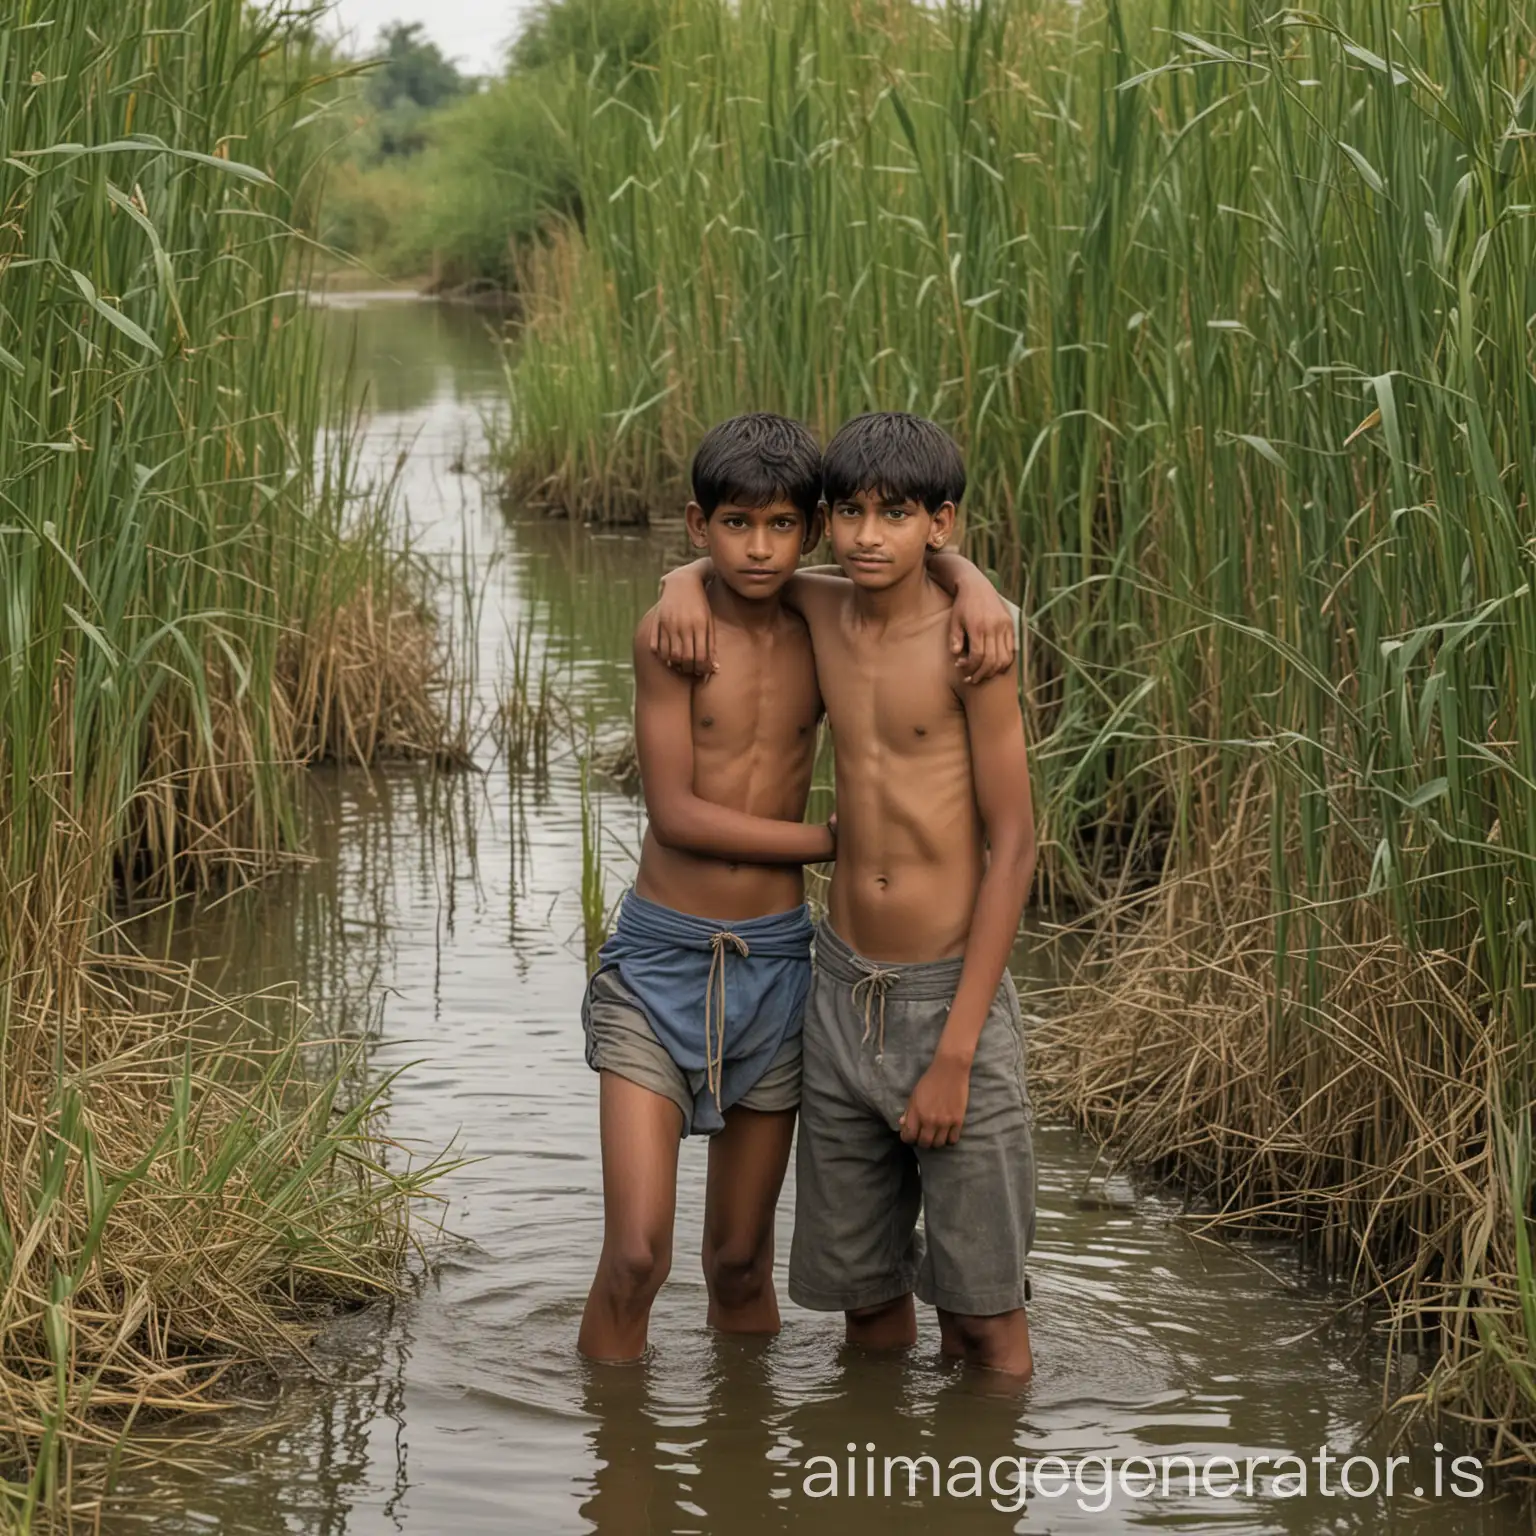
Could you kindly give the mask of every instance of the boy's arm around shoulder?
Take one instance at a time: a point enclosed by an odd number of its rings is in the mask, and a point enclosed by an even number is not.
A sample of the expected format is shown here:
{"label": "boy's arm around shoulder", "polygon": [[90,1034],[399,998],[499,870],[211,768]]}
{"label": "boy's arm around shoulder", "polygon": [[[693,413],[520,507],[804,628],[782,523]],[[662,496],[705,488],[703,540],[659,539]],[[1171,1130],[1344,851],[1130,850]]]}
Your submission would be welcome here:
{"label": "boy's arm around shoulder", "polygon": [[701,798],[694,791],[694,760],[691,700],[693,681],[671,670],[651,649],[649,614],[637,631],[634,644],[636,747],[650,827],[657,840],[668,848],[718,859],[761,864],[799,864],[835,858],[835,841],[828,827],[754,816]]}
{"label": "boy's arm around shoulder", "polygon": [[838,566],[798,568],[790,577],[782,590],[782,600],[785,607],[802,618],[813,638],[829,624],[835,625],[850,588],[849,580]]}
{"label": "boy's arm around shoulder", "polygon": [[961,676],[970,684],[980,684],[1013,670],[1021,617],[1020,610],[1002,595],[978,566],[955,550],[937,550],[928,555],[928,573],[935,583],[953,599],[949,635],[950,648]]}
{"label": "boy's arm around shoulder", "polygon": [[[661,577],[661,599],[642,621],[641,633],[648,650],[665,665],[687,676],[705,676],[717,670],[714,621],[707,585],[714,574],[712,558],[705,556],[667,572]],[[837,567],[799,570],[792,574],[780,592],[784,606],[802,617],[810,627],[831,613],[848,586]]]}
{"label": "boy's arm around shoulder", "polygon": [[[999,592],[981,569],[958,552],[943,549],[928,554],[928,573],[936,585],[952,599],[948,642],[961,678],[977,685],[1013,668],[1021,619],[1020,610]],[[785,604],[796,609],[809,621],[827,611],[824,605],[837,603],[848,589],[846,573],[834,564],[797,569],[785,589]]]}
{"label": "boy's arm around shoulder", "polygon": [[665,665],[687,676],[704,676],[716,669],[714,619],[706,585],[714,571],[712,559],[706,555],[665,573],[660,580],[660,600],[642,619],[637,644],[637,681],[639,672],[638,643],[642,637],[649,651]]}
{"label": "boy's arm around shoulder", "polygon": [[901,1123],[903,1139],[925,1146],[943,1146],[959,1140],[968,1101],[970,1069],[990,1007],[1007,965],[1035,868],[1036,844],[1028,762],[1016,682],[1011,670],[984,683],[956,688],[967,717],[974,790],[989,845],[989,861],[977,893],[959,984],[932,1063],[914,1090]]}
{"label": "boy's arm around shoulder", "polygon": [[[949,643],[962,679],[977,685],[1013,670],[1021,614],[971,561],[953,551],[937,551],[929,556],[929,573],[937,585],[953,599]],[[661,578],[661,599],[642,622],[643,639],[651,653],[668,666],[688,676],[704,676],[717,669],[713,612],[706,588],[715,568],[708,555],[672,570]],[[835,565],[796,570],[781,592],[785,606],[801,615],[813,632],[834,619],[848,587],[846,575]]]}

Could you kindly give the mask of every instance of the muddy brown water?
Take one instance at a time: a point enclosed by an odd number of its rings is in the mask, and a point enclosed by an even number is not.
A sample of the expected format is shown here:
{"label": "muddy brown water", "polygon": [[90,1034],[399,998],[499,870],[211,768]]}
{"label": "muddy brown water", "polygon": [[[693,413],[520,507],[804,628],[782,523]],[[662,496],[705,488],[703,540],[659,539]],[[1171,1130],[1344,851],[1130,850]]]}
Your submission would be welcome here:
{"label": "muddy brown water", "polygon": [[[584,980],[579,763],[557,748],[546,779],[518,783],[480,742],[486,773],[434,780],[414,770],[315,774],[309,817],[314,861],[196,919],[182,936],[210,977],[239,990],[296,980],[327,1031],[367,1032],[375,1071],[407,1067],[391,1090],[390,1131],[424,1155],[451,1142],[471,1162],[443,1183],[445,1239],[430,1272],[407,1299],[339,1321],[319,1341],[319,1374],[272,1387],[268,1404],[229,1416],[227,1440],[185,1450],[186,1467],[133,1478],[115,1528],[345,1536],[582,1532],[669,1536],[797,1529],[845,1536],[926,1531],[1112,1532],[1156,1525],[1212,1532],[1396,1531],[1506,1533],[1530,1528],[1521,1500],[1493,1490],[1468,1499],[1428,1436],[1393,1446],[1383,1425],[1380,1347],[1280,1250],[1238,1252],[1191,1238],[1173,1198],[1103,1177],[1093,1145],[1065,1127],[1039,1128],[1040,1220],[1034,1263],[1037,1378],[1017,1401],[940,1362],[931,1316],[909,1358],[858,1358],[841,1348],[840,1321],[789,1305],[782,1274],[795,1203],[792,1171],[778,1217],[783,1334],[769,1342],[730,1341],[707,1333],[699,1263],[705,1149],[684,1145],[674,1270],[654,1309],[651,1359],[636,1368],[591,1368],[574,1354],[575,1330],[602,1236],[595,1078],[584,1065],[577,1011]],[[406,453],[401,486],[417,547],[475,599],[479,697],[487,709],[507,680],[512,636],[531,623],[539,656],[595,733],[622,730],[629,704],[627,637],[670,553],[668,534],[598,533],[505,512],[456,466],[476,461],[486,415],[506,408],[500,363],[481,314],[357,295],[332,305],[324,322],[355,342],[372,409],[362,451],[379,467]],[[608,900],[620,894],[642,829],[639,806],[598,783]],[[1307,1457],[1307,1493],[1257,1477],[1251,1498],[1215,1458]],[[1395,1455],[1394,1496],[1340,1494],[1340,1460]],[[1154,1458],[1152,1493],[1100,1492],[1104,1458]],[[942,1467],[938,1497],[926,1462],[915,1498],[899,1465],[884,1496],[884,1457],[927,1455]],[[1184,1463],[1156,1460],[1180,1455],[1209,1466],[1212,1491],[1190,1493]],[[1030,1461],[1032,1495],[1020,1510],[1010,1489],[1015,1457]],[[1027,1013],[1033,961],[1027,942],[1018,957]],[[1349,1469],[1356,1490],[1372,1481],[1364,1462]]]}

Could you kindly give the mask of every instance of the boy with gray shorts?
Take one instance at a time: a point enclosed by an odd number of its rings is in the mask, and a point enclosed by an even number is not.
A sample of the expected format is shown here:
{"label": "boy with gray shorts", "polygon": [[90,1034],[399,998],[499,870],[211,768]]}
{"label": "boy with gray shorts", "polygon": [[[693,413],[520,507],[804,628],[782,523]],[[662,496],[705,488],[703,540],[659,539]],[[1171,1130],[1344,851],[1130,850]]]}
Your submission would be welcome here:
{"label": "boy with gray shorts", "polygon": [[[944,1351],[1024,1382],[1032,1373],[1025,1260],[1034,1229],[1035,1173],[1019,1005],[1006,966],[1034,871],[1035,837],[1021,712],[1013,665],[984,682],[957,676],[947,600],[931,579],[930,556],[951,538],[966,476],[958,448],[936,424],[902,413],[876,413],[845,424],[823,455],[823,506],[843,580],[800,577],[783,599],[807,621],[835,751],[838,855],[826,920],[817,931],[814,972],[805,1021],[795,1229],[790,1265],[790,1296],[805,1307],[845,1312],[849,1341],[871,1347],[910,1345],[917,1335],[913,1291],[937,1307]],[[697,627],[697,589],[681,571],[669,578],[660,620],[682,636]]]}
{"label": "boy with gray shorts", "polygon": [[[1004,975],[991,1002],[970,1064],[963,1136],[949,1144],[902,1138],[902,1124],[915,1090],[938,1053],[964,965],[960,958],[883,967],[854,952],[825,921],[816,929],[814,982],[806,1020],[791,1296],[799,1305],[875,1319],[893,1303],[904,1316],[912,1293],[939,1309],[940,1318],[990,1319],[1024,1309],[1029,1292],[1023,1265],[1035,1228],[1035,1178],[1019,1004],[1011,977]],[[964,1323],[948,1342],[963,1354]],[[915,1223],[924,1211],[924,1241],[919,1242]]]}

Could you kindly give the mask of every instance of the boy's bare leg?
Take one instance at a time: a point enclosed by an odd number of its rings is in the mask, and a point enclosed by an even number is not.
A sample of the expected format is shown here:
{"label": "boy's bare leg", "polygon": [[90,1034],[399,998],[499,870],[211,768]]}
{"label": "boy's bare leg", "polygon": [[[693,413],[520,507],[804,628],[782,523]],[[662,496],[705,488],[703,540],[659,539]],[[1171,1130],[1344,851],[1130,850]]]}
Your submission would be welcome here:
{"label": "boy's bare leg", "polygon": [[795,1111],[761,1112],[738,1106],[726,1112],[724,1128],[710,1139],[702,1265],[709,1293],[708,1321],[712,1327],[731,1333],[772,1334],[780,1329],[780,1316],[772,1277],[775,1212],[793,1142]]}
{"label": "boy's bare leg", "polygon": [[941,1355],[946,1358],[959,1360],[964,1359],[965,1353],[964,1339],[957,1323],[955,1315],[942,1309],[936,1309],[941,1338]]}
{"label": "boy's bare leg", "polygon": [[916,1343],[917,1331],[915,1307],[912,1294],[908,1293],[880,1306],[845,1312],[847,1344],[870,1350],[890,1350],[910,1347]]}
{"label": "boy's bare leg", "polygon": [[605,1070],[600,1077],[600,1116],[604,1194],[604,1241],[597,1271],[585,1308],[578,1338],[578,1351],[592,1359],[608,1361],[635,1360],[645,1353],[650,1308],[670,1269],[675,1210],[678,1147],[682,1126],[682,1113],[673,1101]]}
{"label": "boy's bare leg", "polygon": [[1020,1386],[1030,1379],[1033,1369],[1032,1349],[1026,1311],[1022,1308],[992,1316],[974,1316],[938,1310],[942,1352],[947,1356],[963,1359],[968,1364],[1014,1378]]}

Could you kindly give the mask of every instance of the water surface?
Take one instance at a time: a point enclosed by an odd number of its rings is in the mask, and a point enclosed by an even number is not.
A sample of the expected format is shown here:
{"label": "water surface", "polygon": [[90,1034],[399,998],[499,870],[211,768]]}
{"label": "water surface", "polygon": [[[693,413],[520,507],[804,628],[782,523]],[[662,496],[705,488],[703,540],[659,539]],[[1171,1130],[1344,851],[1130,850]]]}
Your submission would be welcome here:
{"label": "water surface", "polygon": [[[699,1263],[705,1148],[684,1144],[674,1271],[654,1310],[651,1360],[638,1368],[589,1368],[573,1352],[577,1324],[602,1237],[595,1077],[584,1065],[577,1008],[583,984],[579,763],[558,749],[546,779],[518,781],[481,740],[482,773],[435,780],[415,770],[316,773],[310,815],[314,861],[206,914],[189,937],[208,974],[239,990],[297,979],[327,1032],[370,1031],[378,1071],[410,1065],[391,1091],[390,1131],[425,1154],[450,1142],[473,1161],[443,1184],[445,1241],[430,1273],[407,1300],[335,1324],[317,1351],[323,1377],[275,1388],[268,1408],[235,1417],[247,1440],[200,1453],[197,1469],[156,1475],[121,1528],[346,1536],[507,1532],[720,1533],[796,1530],[851,1536],[940,1530],[1110,1532],[1163,1524],[1210,1532],[1511,1531],[1528,1527],[1512,1500],[1412,1499],[1414,1483],[1432,1491],[1435,1455],[1419,1442],[1394,1500],[1263,1496],[1146,1498],[1038,1497],[1021,1513],[966,1495],[867,1497],[861,1455],[1032,1457],[1387,1454],[1377,1350],[1282,1253],[1238,1253],[1189,1237],[1171,1200],[1100,1179],[1093,1146],[1065,1128],[1039,1130],[1040,1238],[1034,1258],[1037,1379],[1019,1401],[940,1363],[931,1320],[909,1359],[862,1359],[841,1348],[841,1321],[789,1305],[782,1272],[794,1206],[792,1171],[778,1221],[783,1334],[766,1344],[711,1336]],[[405,455],[401,488],[416,543],[477,606],[478,699],[488,713],[507,680],[512,637],[530,628],[561,690],[596,734],[622,730],[629,706],[628,637],[674,547],[671,534],[597,533],[502,508],[458,467],[477,461],[484,415],[506,408],[486,318],[468,310],[362,299],[332,309],[326,322],[352,339],[373,407],[362,450],[384,472]],[[640,807],[599,783],[608,899],[618,897],[640,837]],[[810,1457],[845,1458],[858,1446],[858,1494],[814,1499],[803,1488]],[[1025,944],[1018,963],[1028,1013],[1033,949]]]}

